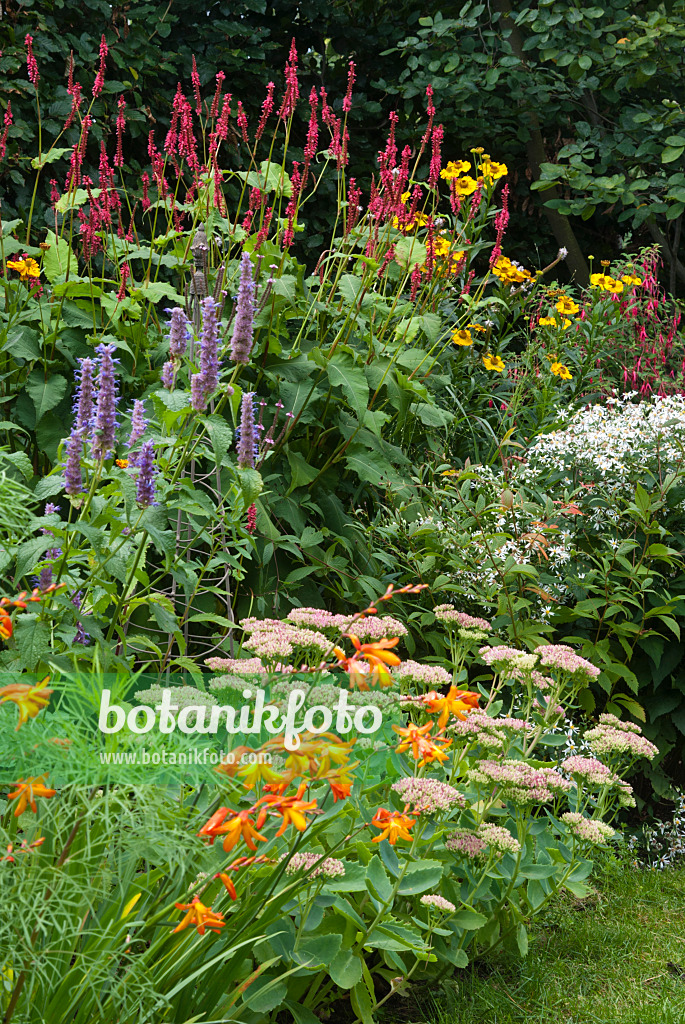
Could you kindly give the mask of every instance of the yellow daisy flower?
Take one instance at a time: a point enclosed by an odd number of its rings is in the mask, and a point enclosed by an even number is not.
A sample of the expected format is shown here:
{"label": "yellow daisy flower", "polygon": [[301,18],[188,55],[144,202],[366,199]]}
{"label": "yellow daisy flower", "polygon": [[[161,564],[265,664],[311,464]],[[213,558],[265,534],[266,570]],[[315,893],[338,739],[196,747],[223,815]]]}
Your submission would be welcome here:
{"label": "yellow daisy flower", "polygon": [[553,374],[565,380],[569,380],[573,379],[569,368],[565,365],[559,362],[555,362],[551,364],[550,369]]}
{"label": "yellow daisy flower", "polygon": [[559,313],[567,315],[579,312],[580,307],[574,300],[567,296],[562,296],[556,304],[556,309]]}
{"label": "yellow daisy flower", "polygon": [[538,322],[540,326],[557,326],[557,319],[553,316],[548,316],[546,317],[541,317]]}
{"label": "yellow daisy flower", "polygon": [[23,282],[32,278],[38,278],[40,275],[40,268],[37,262],[33,258],[27,258],[19,260],[7,262],[7,268],[18,271]]}
{"label": "yellow daisy flower", "polygon": [[500,356],[493,356],[490,354],[486,354],[483,358],[484,367],[488,370],[492,370],[497,372],[501,372],[505,369],[505,365]]}
{"label": "yellow daisy flower", "polygon": [[471,170],[471,166],[470,162],[462,160],[456,161],[449,161],[444,169],[440,173],[440,177],[445,180],[449,180],[460,177],[462,175],[466,174]]}
{"label": "yellow daisy flower", "polygon": [[455,193],[461,198],[463,198],[472,194],[476,191],[478,184],[470,175],[464,175],[464,176],[452,179]]}
{"label": "yellow daisy flower", "polygon": [[452,343],[459,346],[469,346],[473,343],[473,339],[470,330],[466,329],[460,329],[454,331],[452,334]]}
{"label": "yellow daisy flower", "polygon": [[622,281],[629,285],[637,287],[642,285],[643,281],[639,276],[631,274],[626,274],[621,277],[621,281]]}

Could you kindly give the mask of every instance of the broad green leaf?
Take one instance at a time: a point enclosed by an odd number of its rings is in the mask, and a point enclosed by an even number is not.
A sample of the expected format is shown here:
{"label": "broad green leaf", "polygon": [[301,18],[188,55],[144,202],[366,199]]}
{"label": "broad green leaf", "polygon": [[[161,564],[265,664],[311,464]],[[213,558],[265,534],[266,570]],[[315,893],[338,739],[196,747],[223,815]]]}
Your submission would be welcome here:
{"label": "broad green leaf", "polygon": [[362,1022],[362,1024],[375,1024],[375,1019],[373,1015],[373,1006],[366,986],[364,982],[360,981],[352,988],[350,996],[352,1010]]}
{"label": "broad green leaf", "polygon": [[51,650],[51,643],[50,628],[47,622],[39,622],[37,615],[24,613],[17,618],[14,630],[13,638],[22,661],[23,667],[32,672],[41,660],[47,659]]}
{"label": "broad green leaf", "polygon": [[42,369],[35,368],[31,373],[26,384],[26,390],[32,399],[36,412],[36,423],[38,423],[46,412],[58,405],[66,393],[68,385],[66,379],[60,375],[53,375],[47,381],[43,377]]}
{"label": "broad green leaf", "polygon": [[344,989],[349,989],[356,985],[361,981],[362,975],[362,962],[360,957],[348,950],[340,950],[328,967],[329,975],[338,987]]}
{"label": "broad green leaf", "polygon": [[415,895],[436,887],[440,881],[443,871],[443,865],[439,861],[427,860],[422,860],[410,865],[403,878],[398,890],[398,895]]}
{"label": "broad green leaf", "polygon": [[390,898],[392,894],[392,884],[378,856],[374,855],[367,866],[366,873],[366,881],[367,887],[371,895],[382,902],[387,902]]}
{"label": "broad green leaf", "polygon": [[424,265],[427,253],[425,245],[413,236],[408,236],[400,239],[395,244],[395,260],[406,270],[410,271],[417,265]]}
{"label": "broad green leaf", "polygon": [[[55,206],[56,212],[61,213],[66,213],[69,209],[78,208],[88,201],[88,192],[84,189],[77,189],[61,196]],[[99,187],[90,190],[93,198],[98,198],[101,191]]]}
{"label": "broad green leaf", "polygon": [[355,412],[360,423],[363,421],[369,398],[369,389],[363,369],[353,363],[351,357],[344,353],[336,353],[328,362],[326,367],[329,380],[332,386],[340,386],[350,406]]}
{"label": "broad green leaf", "polygon": [[50,247],[43,252],[42,268],[46,277],[51,284],[55,283],[59,277],[63,277],[70,270],[78,274],[78,264],[77,257],[70,248],[69,244],[65,238],[58,238],[53,231],[48,230],[46,236],[46,242]]}
{"label": "broad green leaf", "polygon": [[54,147],[46,153],[38,157],[34,157],[31,161],[31,167],[37,170],[48,164],[55,162],[66,154],[72,152],[71,147]]}

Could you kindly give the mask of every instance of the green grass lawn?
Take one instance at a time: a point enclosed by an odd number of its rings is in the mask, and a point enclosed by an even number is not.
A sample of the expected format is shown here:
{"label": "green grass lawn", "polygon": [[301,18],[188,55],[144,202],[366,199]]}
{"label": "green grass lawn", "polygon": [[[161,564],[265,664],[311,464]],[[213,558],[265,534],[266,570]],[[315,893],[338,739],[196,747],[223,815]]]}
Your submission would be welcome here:
{"label": "green grass lawn", "polygon": [[558,899],[535,924],[526,960],[502,953],[467,970],[446,991],[425,996],[413,1011],[398,998],[390,1003],[397,1016],[388,1015],[388,1019],[435,1024],[643,1024],[685,1024],[685,869],[656,872],[628,868],[608,863],[594,878],[594,893],[582,902],[570,896]]}

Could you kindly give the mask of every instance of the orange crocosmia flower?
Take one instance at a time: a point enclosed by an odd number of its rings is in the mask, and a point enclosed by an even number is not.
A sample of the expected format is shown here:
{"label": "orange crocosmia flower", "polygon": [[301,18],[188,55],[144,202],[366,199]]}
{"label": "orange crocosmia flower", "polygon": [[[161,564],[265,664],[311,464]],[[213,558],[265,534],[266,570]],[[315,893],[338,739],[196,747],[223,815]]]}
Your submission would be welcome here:
{"label": "orange crocosmia flower", "polygon": [[387,838],[391,846],[396,844],[398,837],[411,842],[413,838],[409,831],[412,827],[416,819],[402,813],[379,808],[373,818],[371,824],[381,830],[381,834],[373,839],[372,842],[379,843]]}
{"label": "orange crocosmia flower", "polygon": [[290,797],[269,795],[261,798],[255,806],[262,805],[256,825],[258,829],[262,827],[270,811],[279,814],[284,818],[282,824],[276,835],[276,839],[284,834],[288,825],[292,824],[298,831],[303,832],[307,827],[308,823],[305,814],[310,813],[318,813],[318,801],[314,799],[309,801],[301,800],[308,784],[303,782],[298,789],[296,795]]}
{"label": "orange crocosmia flower", "polygon": [[116,464],[119,468],[124,468],[122,469],[128,468],[129,464],[129,460],[127,459],[119,459],[115,460]]}
{"label": "orange crocosmia flower", "polygon": [[210,845],[212,845],[217,836],[222,834],[220,829],[225,819],[230,812],[230,809],[226,807],[220,807],[202,827],[197,834],[198,836],[210,838]]}
{"label": "orange crocosmia flower", "polygon": [[36,797],[49,798],[56,794],[56,790],[45,787],[46,775],[38,777],[30,777],[25,780],[21,779],[11,784],[18,787],[16,792],[8,794],[8,801],[17,800],[14,816],[19,817],[30,805],[32,812],[37,813]]}
{"label": "orange crocosmia flower", "polygon": [[232,818],[219,827],[216,831],[224,835],[223,848],[226,853],[234,848],[242,837],[250,850],[256,851],[255,840],[266,842],[267,838],[259,833],[260,824],[256,827],[251,817],[252,809],[246,809],[234,814]]}
{"label": "orange crocosmia flower", "polygon": [[283,775],[274,771],[268,763],[257,762],[241,765],[237,774],[243,781],[245,788],[249,790],[254,788],[259,781],[271,785],[275,784],[280,785],[285,781]]}
{"label": "orange crocosmia flower", "polygon": [[49,680],[49,676],[46,677],[36,685],[26,684],[10,684],[0,689],[0,704],[10,701],[16,704],[19,710],[19,720],[16,728],[17,730],[30,718],[35,718],[43,708],[49,704],[50,697],[53,691],[45,687]]}
{"label": "orange crocosmia flower", "polygon": [[220,879],[228,892],[230,897],[234,902],[237,898],[237,892],[234,884],[232,880],[227,874],[222,872],[216,875],[215,877]]}
{"label": "orange crocosmia flower", "polygon": [[230,752],[231,761],[223,761],[213,769],[218,773],[226,775],[231,777],[237,774],[243,766],[242,758],[244,754],[248,753],[250,754],[254,753],[253,749],[242,745],[235,748]]}
{"label": "orange crocosmia flower", "polygon": [[259,856],[245,857],[240,857],[231,862],[231,863],[226,870],[238,871],[244,867],[254,864],[260,864],[271,863],[271,859],[264,855],[257,855]]}
{"label": "orange crocosmia flower", "polygon": [[461,690],[456,687],[452,686],[447,694],[443,696],[431,693],[424,698],[424,705],[430,713],[441,712],[438,721],[438,727],[441,731],[446,726],[450,716],[465,720],[467,713],[477,706],[480,698],[479,694]]}
{"label": "orange crocosmia flower", "polygon": [[217,933],[225,924],[222,912],[215,912],[200,901],[196,896],[189,904],[181,903],[174,903],[177,908],[186,912],[180,923],[174,928],[172,934],[179,932],[190,926],[195,926],[199,935],[204,935],[207,928]]}
{"label": "orange crocosmia flower", "polygon": [[11,618],[4,610],[0,610],[0,637],[4,640],[10,639],[13,634],[13,624]]}
{"label": "orange crocosmia flower", "polygon": [[437,735],[434,741],[430,735],[434,722],[421,727],[411,724],[406,727],[393,726],[394,730],[403,738],[396,749],[397,752],[402,752],[411,748],[413,757],[419,762],[419,767],[423,766],[436,760],[442,763],[449,758],[443,748],[450,747],[452,740]]}

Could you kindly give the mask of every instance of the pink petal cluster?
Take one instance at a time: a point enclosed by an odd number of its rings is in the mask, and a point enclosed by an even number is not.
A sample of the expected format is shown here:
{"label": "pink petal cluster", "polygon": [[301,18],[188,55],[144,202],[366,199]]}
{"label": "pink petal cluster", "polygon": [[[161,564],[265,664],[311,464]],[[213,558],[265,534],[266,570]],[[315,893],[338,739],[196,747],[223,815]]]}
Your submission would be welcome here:
{"label": "pink petal cluster", "polygon": [[446,625],[454,625],[466,628],[475,628],[484,630],[488,632],[492,631],[492,626],[490,622],[482,618],[475,617],[463,612],[459,612],[452,606],[447,604],[437,606],[433,609],[436,619],[440,622]]}
{"label": "pink petal cluster", "polygon": [[585,733],[584,739],[597,754],[604,756],[615,754],[625,754],[635,757],[644,757],[651,761],[658,752],[658,748],[643,736],[639,727],[635,724],[622,722],[612,715],[602,714],[598,725]]}
{"label": "pink petal cluster", "polygon": [[561,768],[568,774],[577,776],[589,784],[598,786],[613,785],[621,781],[609,768],[597,759],[575,755],[565,759],[561,764]]}
{"label": "pink petal cluster", "polygon": [[[297,852],[291,855],[285,870],[287,874],[294,874],[302,870],[306,872],[308,878],[315,878],[321,876],[328,878],[341,877],[345,875],[345,867],[343,861],[328,857],[321,861],[321,853],[311,852]],[[282,854],[281,861],[289,855]],[[319,862],[315,868],[313,866]]]}
{"label": "pink petal cluster", "polygon": [[210,657],[203,662],[213,671],[221,671],[240,676],[249,677],[266,674],[267,670],[259,658],[240,659],[216,657]]}
{"label": "pink petal cluster", "polygon": [[400,680],[432,688],[437,688],[450,685],[452,681],[452,675],[439,665],[425,665],[409,659],[393,669],[392,675],[396,682]]}
{"label": "pink petal cluster", "polygon": [[484,647],[479,649],[479,653],[483,661],[490,666],[494,665],[498,671],[503,669],[510,670],[516,670],[520,673],[532,670],[537,661],[535,655],[504,645],[500,645],[492,647]]}
{"label": "pink petal cluster", "polygon": [[471,859],[482,857],[486,847],[484,840],[474,833],[463,830],[456,830],[447,837],[445,841],[445,846],[450,852],[461,853]]}
{"label": "pink petal cluster", "polygon": [[508,739],[507,731],[525,731],[530,728],[526,720],[509,717],[500,717],[494,718],[488,715],[486,709],[474,708],[465,719],[453,721],[450,728],[456,737],[470,738],[476,740],[484,747],[495,749],[502,749]]}
{"label": "pink petal cluster", "polygon": [[410,804],[414,812],[421,813],[433,813],[437,811],[445,811],[455,806],[463,808],[467,805],[463,796],[453,787],[436,779],[424,778],[405,777],[392,784],[392,789],[400,795],[403,801]]}
{"label": "pink petal cluster", "polygon": [[546,802],[554,799],[555,794],[568,792],[573,784],[551,768],[533,768],[524,762],[515,760],[506,760],[499,762],[484,759],[474,768],[469,770],[467,774],[469,780],[478,784],[496,786],[502,799],[506,799],[522,806],[531,802]]}
{"label": "pink petal cluster", "polygon": [[566,824],[571,834],[582,841],[595,845],[603,844],[615,834],[615,830],[607,824],[601,821],[586,818],[578,812],[567,812],[561,815],[560,820]]}
{"label": "pink petal cluster", "polygon": [[478,829],[478,836],[493,850],[501,854],[510,853],[515,855],[521,851],[521,845],[517,839],[511,834],[507,828],[491,823],[483,822]]}
{"label": "pink petal cluster", "polygon": [[[304,607],[292,610],[288,613],[287,620],[299,626],[309,626],[319,629],[332,630],[336,633],[352,633],[363,642],[406,635],[408,630],[400,621],[390,616],[362,616],[355,621],[353,615],[335,614],[323,609]],[[257,620],[244,620],[252,622]]]}
{"label": "pink petal cluster", "polygon": [[273,619],[266,619],[246,618],[240,622],[241,627],[250,635],[242,646],[253,651],[260,658],[273,661],[275,657],[290,658],[295,650],[301,655],[308,653],[322,659],[331,649],[331,641],[318,631],[300,628],[290,622]]}
{"label": "pink petal cluster", "polygon": [[540,657],[540,663],[545,666],[557,668],[570,674],[595,680],[600,673],[600,669],[575,653],[572,648],[566,645],[543,645],[534,650]]}
{"label": "pink petal cluster", "polygon": [[429,907],[435,907],[436,909],[451,913],[456,911],[456,906],[448,900],[438,894],[428,894],[420,897],[420,903]]}

